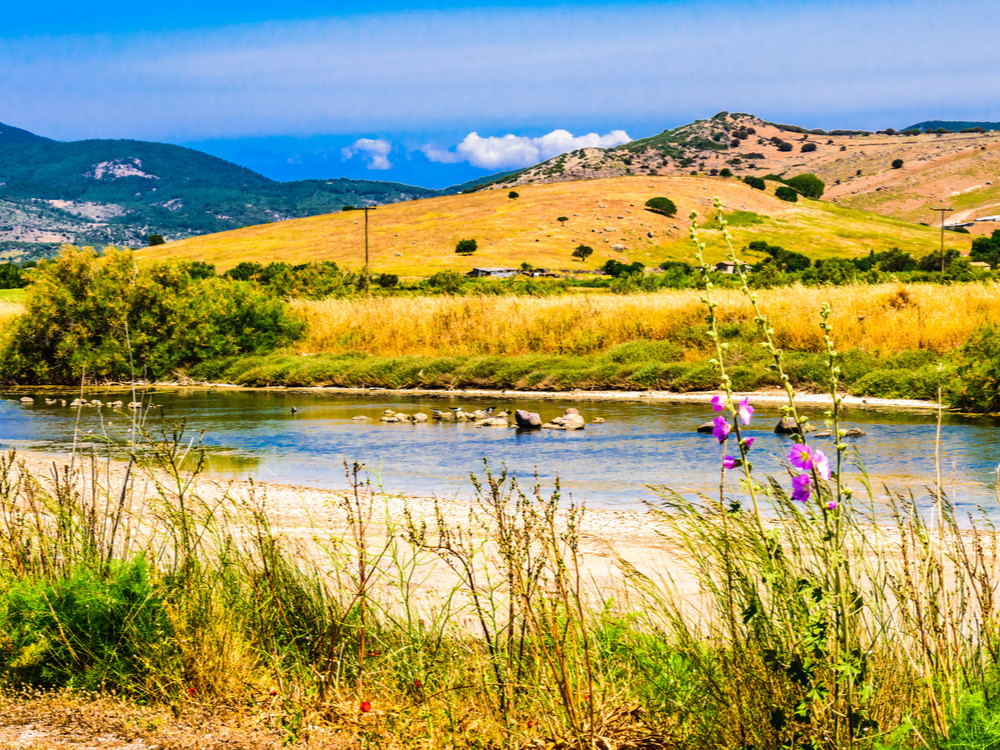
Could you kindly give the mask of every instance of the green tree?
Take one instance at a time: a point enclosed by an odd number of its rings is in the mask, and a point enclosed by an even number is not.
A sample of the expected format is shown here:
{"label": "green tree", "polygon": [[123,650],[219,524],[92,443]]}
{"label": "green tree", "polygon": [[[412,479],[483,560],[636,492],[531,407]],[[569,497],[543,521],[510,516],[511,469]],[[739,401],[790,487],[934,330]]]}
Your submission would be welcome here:
{"label": "green tree", "polygon": [[752,188],[759,190],[765,190],[766,186],[765,182],[762,178],[754,176],[743,176],[743,182]]}
{"label": "green tree", "polygon": [[780,199],[789,202],[797,202],[798,198],[798,192],[791,187],[784,185],[777,187],[775,192],[775,196]]}
{"label": "green tree", "polygon": [[508,198],[512,200],[518,199],[519,197],[519,193],[513,190],[511,190],[508,194]]}
{"label": "green tree", "polygon": [[892,161],[891,165],[893,169],[899,169],[903,167],[904,163],[903,159],[898,158]]}
{"label": "green tree", "polygon": [[43,262],[32,275],[25,303],[26,313],[15,320],[13,333],[0,355],[0,368],[6,376],[22,382],[79,383],[82,375],[94,380],[127,380],[144,373],[156,379],[205,359],[268,351],[292,341],[302,330],[302,324],[293,318],[285,303],[247,282],[235,282],[216,277],[195,281],[181,263],[138,263],[130,252],[108,249],[100,259],[93,250],[67,247],[54,260]]}
{"label": "green tree", "polygon": [[463,239],[458,241],[455,248],[455,253],[463,255],[470,255],[478,249],[477,241],[474,239]]}
{"label": "green tree", "polygon": [[592,255],[594,251],[592,247],[581,244],[572,252],[572,257],[576,258],[582,261],[584,261]]}
{"label": "green tree", "polygon": [[825,183],[815,175],[806,173],[784,180],[785,184],[793,188],[804,197],[815,199],[821,198],[825,190]]}
{"label": "green tree", "polygon": [[673,201],[665,197],[656,197],[646,200],[645,207],[652,212],[661,214],[668,217],[674,217],[677,211],[677,207]]}
{"label": "green tree", "polygon": [[148,238],[148,247],[157,246],[165,244],[165,240],[163,236],[159,234],[151,234]]}

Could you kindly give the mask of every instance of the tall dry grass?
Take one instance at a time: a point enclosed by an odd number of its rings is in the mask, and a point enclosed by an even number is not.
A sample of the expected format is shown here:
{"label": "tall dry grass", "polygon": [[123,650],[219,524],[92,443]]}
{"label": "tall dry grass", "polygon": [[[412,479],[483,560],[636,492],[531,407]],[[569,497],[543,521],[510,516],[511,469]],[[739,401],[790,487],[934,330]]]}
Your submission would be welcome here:
{"label": "tall dry grass", "polygon": [[[589,294],[552,298],[512,296],[466,297],[402,297],[294,302],[295,311],[308,323],[301,349],[313,353],[357,350],[379,356],[414,355],[451,355],[584,354],[601,352],[619,344],[639,339],[677,339],[706,320],[699,290],[670,290],[656,293],[617,296]],[[822,333],[811,321],[823,303],[829,303],[840,349],[861,349],[881,355],[918,348],[943,353],[960,346],[977,327],[1000,318],[1000,285],[992,282],[954,286],[889,284],[818,288],[798,286],[757,292],[762,307],[770,318],[778,345],[791,350],[820,351],[823,347]],[[738,290],[718,290],[720,324],[754,321],[750,305]]]}

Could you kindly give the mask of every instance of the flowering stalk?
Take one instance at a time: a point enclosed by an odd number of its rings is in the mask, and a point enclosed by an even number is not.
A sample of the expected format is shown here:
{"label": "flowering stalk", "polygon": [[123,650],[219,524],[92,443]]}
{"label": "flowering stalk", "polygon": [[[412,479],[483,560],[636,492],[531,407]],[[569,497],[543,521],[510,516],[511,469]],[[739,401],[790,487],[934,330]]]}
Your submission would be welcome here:
{"label": "flowering stalk", "polygon": [[735,434],[740,455],[740,461],[746,480],[758,527],[763,531],[757,488],[752,477],[752,466],[747,455],[754,438],[742,438],[740,422],[747,426],[754,411],[746,398],[738,407],[734,407],[734,397],[731,380],[726,370],[724,357],[729,344],[721,340],[715,310],[718,304],[712,298],[713,284],[709,275],[708,266],[704,257],[705,243],[701,241],[698,232],[697,211],[690,213],[690,236],[696,248],[696,253],[701,269],[705,293],[702,301],[708,308],[709,328],[708,335],[715,345],[716,357],[710,361],[720,372],[720,386],[725,395],[713,397],[712,404],[715,411],[729,410],[733,417],[731,428],[727,418],[722,416],[716,417],[713,433],[723,446],[723,460],[720,483],[720,504],[724,503],[725,470],[736,466],[734,460],[726,455],[725,443],[731,430]]}

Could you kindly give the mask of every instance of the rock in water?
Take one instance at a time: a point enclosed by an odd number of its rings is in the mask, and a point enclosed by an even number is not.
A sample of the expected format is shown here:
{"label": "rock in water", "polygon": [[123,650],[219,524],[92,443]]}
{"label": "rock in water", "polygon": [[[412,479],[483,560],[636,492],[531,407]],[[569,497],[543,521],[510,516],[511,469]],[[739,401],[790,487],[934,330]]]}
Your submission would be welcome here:
{"label": "rock in water", "polygon": [[[800,434],[800,429],[793,418],[789,417],[785,417],[777,423],[774,430],[775,434],[784,435]],[[814,429],[810,424],[806,423],[804,426],[804,432],[810,432]]]}
{"label": "rock in water", "polygon": [[536,413],[530,412],[523,410],[516,410],[514,414],[516,426],[520,429],[528,430],[533,429],[538,429],[542,427],[542,422],[540,416]]}
{"label": "rock in water", "polygon": [[699,433],[704,433],[709,434],[713,433],[715,425],[713,421],[708,421],[698,426],[696,431]]}

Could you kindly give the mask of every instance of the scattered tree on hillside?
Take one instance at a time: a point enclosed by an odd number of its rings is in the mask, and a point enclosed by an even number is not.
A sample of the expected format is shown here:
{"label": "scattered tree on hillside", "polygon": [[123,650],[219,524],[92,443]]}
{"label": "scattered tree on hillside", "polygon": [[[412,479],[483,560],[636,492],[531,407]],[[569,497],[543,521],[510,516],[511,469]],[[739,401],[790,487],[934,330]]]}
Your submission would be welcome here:
{"label": "scattered tree on hillside", "polygon": [[562,224],[564,224],[570,219],[566,216],[560,216],[556,219]]}
{"label": "scattered tree on hillside", "polygon": [[508,198],[512,200],[518,199],[519,197],[519,193],[513,190],[511,190],[508,194]]}
{"label": "scattered tree on hillside", "polygon": [[765,182],[762,178],[754,176],[743,176],[743,182],[752,188],[759,190],[764,190],[766,186]]}
{"label": "scattered tree on hillside", "polygon": [[784,180],[785,184],[793,188],[805,197],[815,199],[821,198],[825,190],[825,183],[813,174],[806,173]]}
{"label": "scattered tree on hillside", "polygon": [[645,207],[652,212],[661,214],[668,217],[674,217],[677,211],[677,207],[673,201],[665,197],[656,197],[646,200]]}
{"label": "scattered tree on hillside", "polygon": [[791,187],[784,185],[777,187],[775,192],[775,196],[780,199],[789,202],[797,202],[798,198],[798,192]]}
{"label": "scattered tree on hillside", "polygon": [[817,149],[817,145],[812,142],[807,142],[802,145],[800,150],[802,153],[806,153],[815,152]]}
{"label": "scattered tree on hillside", "polygon": [[728,168],[722,168],[719,172],[719,176],[725,178],[729,178],[733,176],[733,172]]}
{"label": "scattered tree on hillside", "polygon": [[592,247],[581,244],[572,252],[572,257],[576,258],[582,261],[584,261],[592,255],[594,251]]}
{"label": "scattered tree on hillside", "polygon": [[165,244],[165,240],[163,236],[159,234],[151,234],[148,238],[148,247],[157,246]]}
{"label": "scattered tree on hillside", "polygon": [[475,252],[478,248],[477,241],[474,239],[463,239],[458,241],[455,248],[455,253],[463,255],[469,255]]}
{"label": "scattered tree on hillside", "polygon": [[904,164],[903,159],[899,158],[892,161],[891,165],[893,169],[901,169]]}

